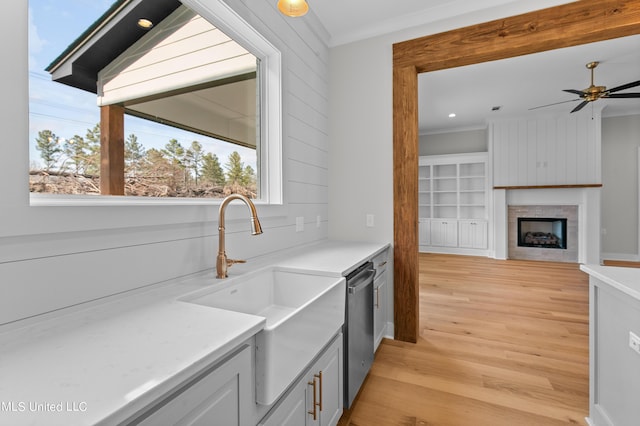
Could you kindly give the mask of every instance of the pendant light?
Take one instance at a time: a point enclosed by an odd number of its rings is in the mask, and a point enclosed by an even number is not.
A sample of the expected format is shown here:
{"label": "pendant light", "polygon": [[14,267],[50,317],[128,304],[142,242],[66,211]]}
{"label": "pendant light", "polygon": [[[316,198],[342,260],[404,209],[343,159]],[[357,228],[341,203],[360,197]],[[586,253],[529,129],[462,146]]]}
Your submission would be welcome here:
{"label": "pendant light", "polygon": [[279,0],[277,4],[279,11],[283,14],[290,17],[299,17],[305,15],[308,11],[309,7],[306,0]]}

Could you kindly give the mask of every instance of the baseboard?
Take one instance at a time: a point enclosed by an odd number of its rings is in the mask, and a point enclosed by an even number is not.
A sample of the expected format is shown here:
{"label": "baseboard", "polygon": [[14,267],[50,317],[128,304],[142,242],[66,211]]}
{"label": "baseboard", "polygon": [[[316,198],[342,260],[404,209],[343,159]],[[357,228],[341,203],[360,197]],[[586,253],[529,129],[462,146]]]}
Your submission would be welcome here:
{"label": "baseboard", "polygon": [[419,252],[424,253],[451,254],[459,255],[476,256],[490,257],[491,252],[487,249],[476,249],[453,247],[447,247],[425,246],[419,246]]}
{"label": "baseboard", "polygon": [[387,322],[384,335],[385,338],[394,339],[394,323],[392,322]]}
{"label": "baseboard", "polygon": [[601,253],[601,260],[609,260],[632,261],[636,261],[634,262],[640,261],[640,256],[636,254],[622,253]]}

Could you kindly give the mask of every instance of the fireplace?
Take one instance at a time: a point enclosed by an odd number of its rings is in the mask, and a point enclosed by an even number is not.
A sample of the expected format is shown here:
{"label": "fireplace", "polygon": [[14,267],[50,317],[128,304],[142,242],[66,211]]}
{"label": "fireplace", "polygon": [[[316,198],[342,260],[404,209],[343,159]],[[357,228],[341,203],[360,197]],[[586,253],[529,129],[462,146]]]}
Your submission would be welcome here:
{"label": "fireplace", "polygon": [[517,245],[520,247],[534,247],[552,249],[567,249],[567,218],[551,218],[529,217],[517,217]]}
{"label": "fireplace", "polygon": [[578,205],[558,204],[550,205],[528,204],[526,205],[508,205],[507,211],[508,229],[508,258],[513,259],[564,262],[578,262],[579,242],[578,224],[579,214]]}

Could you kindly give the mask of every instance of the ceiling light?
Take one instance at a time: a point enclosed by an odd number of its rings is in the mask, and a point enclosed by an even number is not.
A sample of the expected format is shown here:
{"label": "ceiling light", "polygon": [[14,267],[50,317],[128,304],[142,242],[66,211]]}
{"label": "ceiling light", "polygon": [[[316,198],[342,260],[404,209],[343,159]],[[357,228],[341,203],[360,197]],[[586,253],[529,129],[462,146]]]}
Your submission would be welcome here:
{"label": "ceiling light", "polygon": [[305,15],[308,11],[309,7],[306,0],[279,0],[277,4],[279,11],[283,14],[290,17],[299,17]]}
{"label": "ceiling light", "polygon": [[452,118],[456,117],[456,114],[455,113],[451,113],[447,116],[450,118]]}
{"label": "ceiling light", "polygon": [[137,25],[141,28],[147,30],[153,27],[153,22],[147,19],[143,18],[142,18],[137,21]]}

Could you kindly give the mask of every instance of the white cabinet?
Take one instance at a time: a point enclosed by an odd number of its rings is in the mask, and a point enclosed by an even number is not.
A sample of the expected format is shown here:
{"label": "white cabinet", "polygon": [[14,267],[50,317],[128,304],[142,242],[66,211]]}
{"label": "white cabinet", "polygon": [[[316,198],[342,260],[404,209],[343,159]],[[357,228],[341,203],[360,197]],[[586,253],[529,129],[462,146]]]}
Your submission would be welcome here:
{"label": "white cabinet", "polygon": [[156,425],[160,426],[177,424],[198,426],[217,424],[230,426],[235,425],[242,426],[251,424],[251,412],[253,389],[251,345],[245,344],[228,358],[192,380],[181,388],[172,393],[154,407],[134,420],[133,424],[148,426]]}
{"label": "white cabinet", "polygon": [[419,222],[418,229],[419,235],[418,237],[420,246],[427,246],[431,245],[431,220],[426,218],[419,218]]}
{"label": "white cabinet", "polygon": [[459,234],[458,246],[462,248],[481,249],[487,249],[487,221],[473,220],[461,220],[458,222]]}
{"label": "white cabinet", "polygon": [[387,267],[388,263],[389,250],[385,249],[383,252],[377,255],[372,259],[376,273],[374,280],[374,296],[373,300],[374,324],[374,351],[377,349],[385,335],[387,318],[388,284],[388,271]]}
{"label": "white cabinet", "polygon": [[601,171],[601,111],[586,109],[580,113],[497,120],[490,125],[490,136],[493,155],[493,186],[534,186],[557,185],[602,184]]}
{"label": "white cabinet", "polygon": [[418,238],[421,251],[462,252],[467,249],[476,250],[488,250],[489,193],[488,184],[488,154],[484,153],[420,156],[419,167],[419,209]]}
{"label": "white cabinet", "polygon": [[431,222],[431,246],[454,247],[458,247],[458,224],[457,220],[447,219],[448,220],[434,219]]}
{"label": "white cabinet", "polygon": [[343,334],[339,333],[310,367],[303,374],[276,406],[259,425],[264,426],[335,426],[342,415],[343,407],[343,349],[342,344]]}

